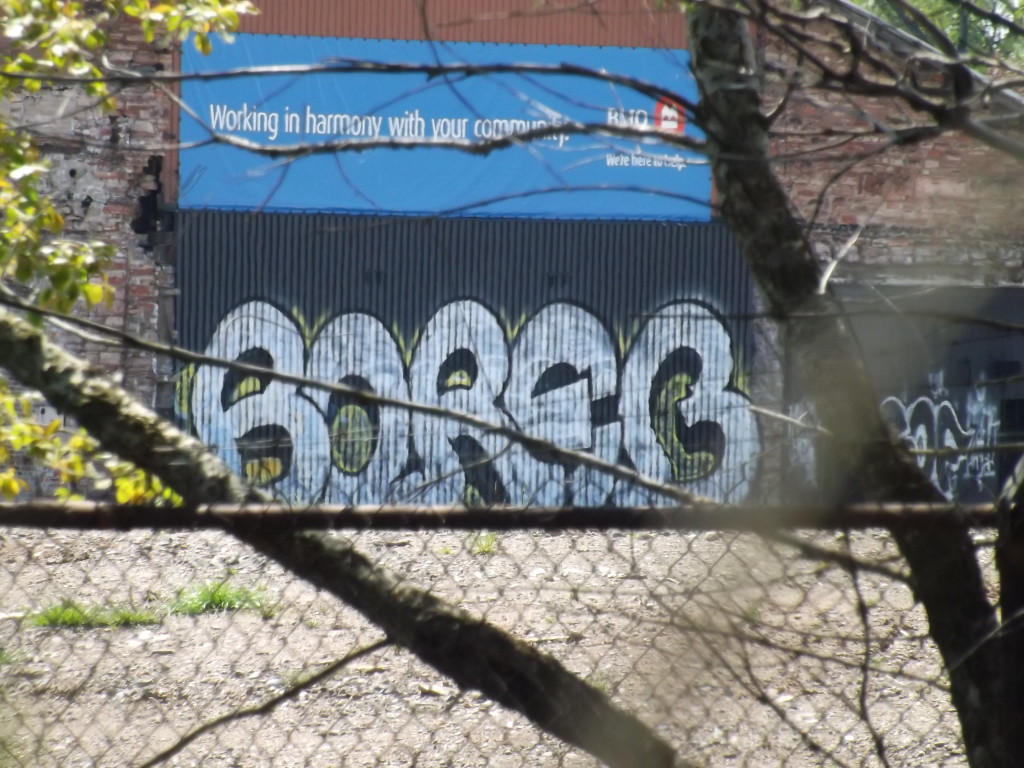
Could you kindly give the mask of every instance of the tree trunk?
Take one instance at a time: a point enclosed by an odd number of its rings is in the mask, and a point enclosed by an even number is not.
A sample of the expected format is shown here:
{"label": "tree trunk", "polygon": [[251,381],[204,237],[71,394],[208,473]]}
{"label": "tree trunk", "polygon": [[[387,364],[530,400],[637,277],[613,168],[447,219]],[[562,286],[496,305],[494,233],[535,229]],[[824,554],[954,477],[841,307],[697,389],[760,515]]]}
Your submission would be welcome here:
{"label": "tree trunk", "polygon": [[[327,534],[302,532],[263,534],[258,525],[234,526],[225,515],[224,528],[305,579],[352,605],[389,636],[464,688],[477,689],[507,707],[525,715],[539,727],[601,759],[610,766],[664,768],[685,765],[677,761],[673,749],[636,718],[613,705],[604,694],[573,675],[554,658],[393,575],[344,542]],[[0,309],[0,363],[21,383],[42,393],[56,407],[77,420],[109,451],[160,477],[190,503],[239,503],[266,499],[234,476],[222,462],[202,445],[143,407],[101,373],[48,341],[43,334],[10,312]]]}
{"label": "tree trunk", "polygon": [[[745,17],[711,4],[696,4],[689,12],[691,56],[701,96],[701,121],[708,138],[708,151],[720,199],[722,216],[736,235],[773,315],[786,323],[787,350],[808,389],[821,423],[834,437],[835,456],[855,493],[864,499],[900,502],[939,500],[939,496],[881,418],[877,399],[840,306],[830,294],[820,291],[820,270],[770,166],[767,124],[762,114],[755,60]],[[950,674],[953,701],[959,715],[969,759],[975,768],[1017,765],[1001,744],[1005,732],[995,709],[999,668],[993,646],[984,642],[997,626],[995,612],[986,595],[979,565],[967,527],[954,524],[930,531],[891,529],[911,570],[914,593],[927,612],[931,633]]]}
{"label": "tree trunk", "polygon": [[1000,698],[997,711],[1001,713],[1001,718],[1007,725],[1005,743],[1008,754],[1024,755],[1024,660],[1024,455],[1017,463],[1001,494],[999,529],[996,557],[1000,589],[999,600],[1000,618],[1003,625],[1000,632],[992,641],[1004,662],[999,670]]}

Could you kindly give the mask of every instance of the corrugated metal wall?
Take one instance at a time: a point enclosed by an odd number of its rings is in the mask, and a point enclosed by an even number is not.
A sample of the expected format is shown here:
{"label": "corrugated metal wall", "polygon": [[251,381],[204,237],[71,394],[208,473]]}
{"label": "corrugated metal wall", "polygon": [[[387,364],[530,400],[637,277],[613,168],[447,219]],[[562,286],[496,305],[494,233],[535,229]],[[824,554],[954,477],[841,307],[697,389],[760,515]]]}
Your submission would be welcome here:
{"label": "corrugated metal wall", "polygon": [[[177,218],[180,343],[196,350],[465,412],[515,427],[714,498],[744,498],[756,472],[761,440],[744,391],[753,364],[751,283],[727,230],[719,225],[652,222],[381,218],[188,211]],[[217,447],[235,470],[293,500],[364,503],[404,500],[438,503],[643,504],[658,498],[571,462],[539,456],[486,432],[335,394],[201,365],[184,371],[179,388],[179,412],[204,441]],[[492,6],[461,0],[352,3],[324,0],[263,0],[259,17],[244,21],[245,33],[627,47],[685,48],[685,21],[678,12],[655,12],[642,0],[602,0],[569,10],[523,0]]]}
{"label": "corrugated metal wall", "polygon": [[256,33],[419,40],[426,39],[461,41],[683,48],[686,43],[684,18],[677,10],[655,10],[652,3],[641,0],[604,0],[583,4],[538,3],[533,0],[509,0],[499,3],[483,3],[472,0],[432,0],[426,3],[407,0],[377,0],[370,2],[327,0],[261,0],[258,4],[261,14],[244,20],[242,31]]}
{"label": "corrugated metal wall", "polygon": [[485,301],[514,318],[553,301],[571,301],[590,307],[611,326],[626,328],[668,300],[694,298],[709,302],[725,317],[740,317],[749,310],[752,283],[732,238],[725,225],[659,222],[381,217],[352,217],[321,214],[267,214],[208,211],[180,211],[177,218],[180,342],[201,349],[222,314],[242,301],[262,297],[285,307],[300,306],[309,319],[344,310],[361,310],[384,316],[411,335],[441,303],[466,295]]}
{"label": "corrugated metal wall", "polygon": [[[727,230],[721,225],[631,222],[377,218],[182,211],[178,221],[179,341],[193,349],[468,412],[616,461],[719,498],[738,498],[747,492],[760,448],[757,429],[741,390],[752,362],[750,280]],[[185,373],[180,394],[181,411],[205,442],[217,445],[237,470],[269,483],[288,498],[370,503],[400,498],[434,501],[645,504],[653,498],[577,466],[533,456],[486,433],[284,385],[203,367]]]}

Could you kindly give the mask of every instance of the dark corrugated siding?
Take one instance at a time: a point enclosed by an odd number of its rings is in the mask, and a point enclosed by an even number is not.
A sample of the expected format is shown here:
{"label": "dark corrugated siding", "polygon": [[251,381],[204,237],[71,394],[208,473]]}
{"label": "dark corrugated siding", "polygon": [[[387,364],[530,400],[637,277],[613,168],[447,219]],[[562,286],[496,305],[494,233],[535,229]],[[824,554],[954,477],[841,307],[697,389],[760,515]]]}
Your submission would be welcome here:
{"label": "dark corrugated siding", "polygon": [[212,211],[181,211],[177,217],[180,342],[191,348],[203,348],[220,316],[240,302],[265,297],[282,307],[300,307],[307,318],[349,310],[369,311],[413,334],[443,302],[473,296],[515,317],[554,301],[569,301],[591,308],[610,325],[626,328],[666,302],[679,298],[694,298],[711,304],[721,315],[740,324],[751,308],[752,284],[734,241],[724,224],[710,223],[521,220],[517,219],[428,219],[331,216],[324,214],[252,214]]}
{"label": "dark corrugated siding", "polygon": [[377,0],[373,3],[331,0],[263,0],[258,3],[260,15],[243,20],[242,31],[255,33],[415,40],[428,39],[458,41],[606,46],[683,48],[686,40],[685,22],[681,13],[669,10],[654,10],[646,0],[600,0],[580,6],[570,3],[564,5],[539,4],[531,0],[509,0],[499,3],[483,3],[472,0],[434,0],[422,3],[411,0]]}
{"label": "dark corrugated siding", "polygon": [[[667,482],[683,482],[697,494],[736,501],[748,494],[762,452],[758,429],[741,390],[754,368],[750,315],[753,305],[750,279],[728,231],[719,224],[652,222],[383,218],[190,211],[178,215],[179,342],[207,353],[348,384],[392,397],[468,411],[494,423],[503,422],[611,462],[624,462]],[[490,433],[275,381],[202,366],[182,378],[181,413],[206,443],[216,446],[235,470],[271,483],[282,496],[298,501],[373,503],[396,500],[430,503],[647,504],[658,498],[593,470],[525,452]]]}

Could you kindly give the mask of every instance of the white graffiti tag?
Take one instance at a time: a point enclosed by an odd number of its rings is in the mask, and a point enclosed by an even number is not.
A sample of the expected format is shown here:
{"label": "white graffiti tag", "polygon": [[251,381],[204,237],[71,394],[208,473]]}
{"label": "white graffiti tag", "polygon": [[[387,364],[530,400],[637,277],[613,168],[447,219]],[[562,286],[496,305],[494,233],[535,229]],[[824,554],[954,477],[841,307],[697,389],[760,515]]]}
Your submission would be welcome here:
{"label": "white graffiti tag", "polygon": [[[505,405],[518,428],[525,433],[547,440],[567,449],[589,452],[610,463],[616,463],[621,442],[621,425],[615,401],[618,376],[615,353],[608,332],[594,316],[574,305],[557,303],[546,307],[531,318],[517,337],[512,354],[512,372],[504,397]],[[581,506],[595,506],[605,503],[615,483],[608,475],[567,462],[532,455],[517,445],[513,450],[517,466],[530,468],[523,473],[527,496],[522,502],[554,506],[572,502]]]}
{"label": "white graffiti tag", "polygon": [[[459,300],[441,307],[426,324],[405,365],[397,342],[377,318],[358,312],[339,314],[312,338],[304,338],[297,323],[268,303],[252,300],[222,318],[205,353],[347,386],[357,391],[469,413],[613,463],[625,461],[644,474],[711,498],[736,501],[746,497],[760,448],[757,426],[744,396],[732,387],[734,363],[731,340],[719,317],[703,305],[686,301],[666,305],[647,320],[621,363],[607,327],[590,312],[569,303],[551,303],[529,318],[517,333],[508,333],[492,311],[475,300]],[[529,450],[492,432],[368,401],[355,393],[329,393],[315,387],[287,385],[270,378],[201,365],[193,378],[188,414],[201,440],[216,446],[233,470],[291,500],[354,504],[415,500],[427,503],[481,505],[503,503],[588,506],[658,503],[660,498],[565,458]]]}
{"label": "white graffiti tag", "polygon": [[[733,365],[730,339],[720,321],[707,308],[691,303],[676,303],[663,308],[650,318],[631,348],[622,373],[623,443],[637,471],[664,482],[683,484],[696,495],[723,500],[744,499],[760,447],[756,423],[745,398],[729,388]],[[616,495],[617,504],[628,506],[657,502],[657,498],[647,491],[629,487]]]}
{"label": "white graffiti tag", "polygon": [[[938,400],[927,397],[919,397],[908,404],[893,395],[883,400],[881,406],[882,414],[897,430],[900,438],[906,441],[911,449],[923,451],[946,449],[957,451],[983,445],[992,436],[979,434],[973,425],[963,426],[952,403],[948,399]],[[916,457],[918,465],[933,484],[946,498],[952,499],[956,496],[958,480],[963,479],[978,485],[981,479],[993,473],[991,457],[980,453],[968,458],[967,454],[938,455],[923,453]]]}
{"label": "white graffiti tag", "polygon": [[[412,400],[478,416],[496,424],[506,423],[496,401],[504,387],[509,370],[508,350],[500,324],[492,312],[478,302],[466,300],[447,304],[430,319],[416,348],[409,369],[409,387]],[[428,503],[449,503],[458,499],[470,505],[508,502],[508,441],[457,422],[433,418],[415,412],[411,418],[414,444],[419,454],[418,476],[421,481],[421,498]]]}
{"label": "white graffiti tag", "polygon": [[[193,386],[192,417],[199,439],[216,448],[232,469],[253,483],[270,486],[282,497],[300,502],[314,501],[321,497],[330,469],[327,427],[322,414],[296,387],[260,376],[202,365],[197,371]],[[265,302],[251,302],[232,311],[221,321],[206,350],[207,355],[251,364],[295,375],[306,373],[303,361],[304,345],[295,321]]]}
{"label": "white graffiti tag", "polygon": [[[326,503],[357,504],[391,501],[403,497],[403,492],[395,483],[408,461],[408,418],[403,410],[379,405],[344,394],[328,394],[323,389],[309,388],[308,394],[325,418],[329,433],[332,469],[325,499]],[[311,348],[307,370],[309,378],[347,385],[353,389],[400,400],[409,398],[402,362],[393,338],[378,320],[366,314],[350,313],[334,319],[321,330]]]}

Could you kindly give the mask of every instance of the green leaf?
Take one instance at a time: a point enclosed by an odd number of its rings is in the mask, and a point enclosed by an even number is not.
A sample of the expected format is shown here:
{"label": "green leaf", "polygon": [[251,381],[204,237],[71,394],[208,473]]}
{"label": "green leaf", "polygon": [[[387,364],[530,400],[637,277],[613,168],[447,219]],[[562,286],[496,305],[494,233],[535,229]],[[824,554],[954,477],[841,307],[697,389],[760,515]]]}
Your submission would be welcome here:
{"label": "green leaf", "polygon": [[8,174],[11,179],[18,180],[46,170],[45,166],[41,164],[26,164],[13,168]]}
{"label": "green leaf", "polygon": [[105,295],[104,286],[98,284],[89,283],[82,285],[82,291],[89,306],[94,306],[104,301]]}

